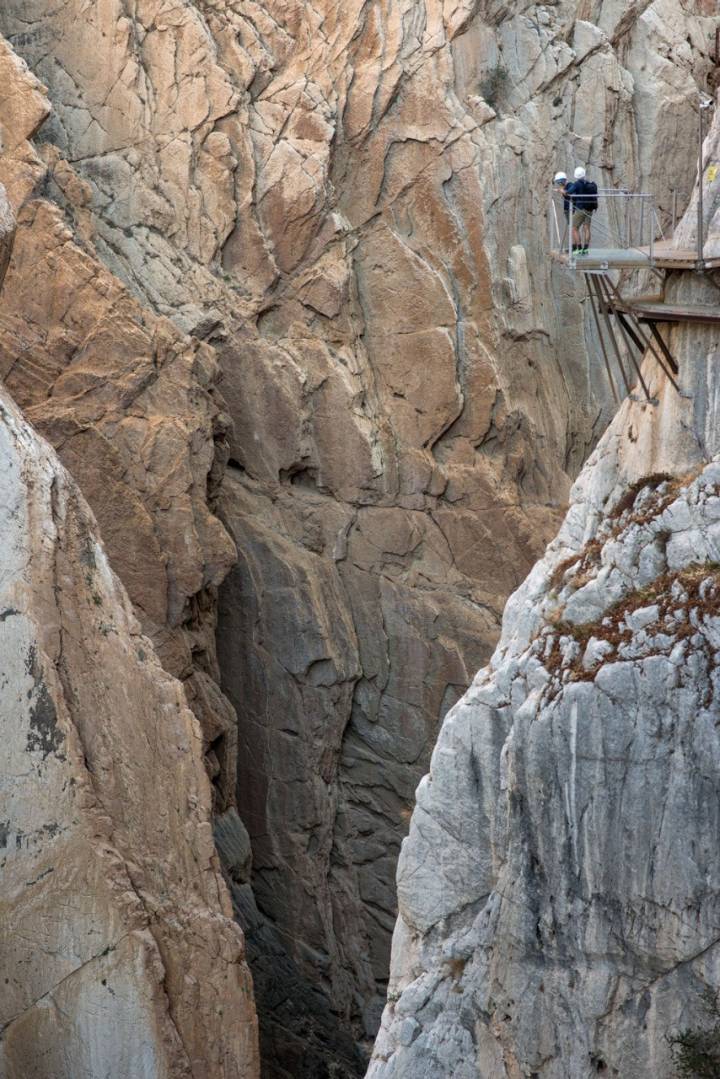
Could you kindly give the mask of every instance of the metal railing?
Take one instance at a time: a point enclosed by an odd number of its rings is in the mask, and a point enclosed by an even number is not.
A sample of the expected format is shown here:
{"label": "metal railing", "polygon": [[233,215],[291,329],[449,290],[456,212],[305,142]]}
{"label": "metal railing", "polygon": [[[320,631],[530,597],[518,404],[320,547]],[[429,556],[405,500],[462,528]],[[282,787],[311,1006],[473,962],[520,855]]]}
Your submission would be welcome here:
{"label": "metal railing", "polygon": [[671,189],[671,203],[669,229],[669,235],[670,239],[674,235],[676,227],[690,201],[690,195],[686,192],[681,192],[676,189]]}
{"label": "metal railing", "polygon": [[663,239],[672,239],[678,226],[686,213],[692,201],[692,189],[681,189],[671,188],[669,193],[670,197],[669,206],[663,211],[658,210],[658,218],[666,218],[666,234],[663,234]]}
{"label": "metal railing", "polygon": [[567,259],[567,265],[572,269],[606,269],[615,266],[651,266],[653,262],[653,246],[659,228],[652,194],[599,188],[597,195],[598,206],[589,219],[590,242],[587,255],[577,250],[578,242],[584,241],[585,235],[574,238],[572,220],[575,210],[582,209],[569,195],[570,205],[566,207],[563,193],[555,187],[551,192],[549,217],[551,250]]}

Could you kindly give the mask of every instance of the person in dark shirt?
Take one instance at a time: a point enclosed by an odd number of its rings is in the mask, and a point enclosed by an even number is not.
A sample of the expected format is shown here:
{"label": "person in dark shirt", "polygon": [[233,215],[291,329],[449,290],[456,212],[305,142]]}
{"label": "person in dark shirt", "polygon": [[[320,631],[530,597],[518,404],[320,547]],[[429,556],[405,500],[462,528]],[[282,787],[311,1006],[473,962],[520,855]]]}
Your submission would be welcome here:
{"label": "person in dark shirt", "polygon": [[573,234],[573,252],[582,255],[588,254],[591,236],[591,215],[597,208],[597,184],[586,179],[586,171],[581,165],[574,170],[574,181],[566,186],[565,191],[573,206],[572,220]]}

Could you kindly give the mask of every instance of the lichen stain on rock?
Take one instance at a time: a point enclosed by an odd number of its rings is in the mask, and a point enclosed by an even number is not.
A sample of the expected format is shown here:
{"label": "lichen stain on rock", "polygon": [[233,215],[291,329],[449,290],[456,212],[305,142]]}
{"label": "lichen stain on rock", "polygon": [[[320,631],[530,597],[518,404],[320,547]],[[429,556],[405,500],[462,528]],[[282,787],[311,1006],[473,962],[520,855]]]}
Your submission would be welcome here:
{"label": "lichen stain on rock", "polygon": [[31,646],[28,653],[27,666],[28,673],[33,677],[35,684],[34,700],[31,705],[26,748],[28,752],[41,752],[44,761],[52,752],[61,759],[65,758],[58,752],[64,740],[64,735],[58,726],[56,708],[40,670],[35,647]]}

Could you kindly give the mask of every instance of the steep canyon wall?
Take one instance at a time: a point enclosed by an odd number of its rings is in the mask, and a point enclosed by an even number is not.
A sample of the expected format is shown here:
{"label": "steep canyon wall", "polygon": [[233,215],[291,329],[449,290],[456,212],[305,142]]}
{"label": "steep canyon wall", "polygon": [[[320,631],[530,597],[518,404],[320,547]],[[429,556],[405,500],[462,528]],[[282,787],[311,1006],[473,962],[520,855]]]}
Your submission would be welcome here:
{"label": "steep canyon wall", "polygon": [[[34,423],[51,439],[94,507],[110,557],[168,671],[182,678],[200,721],[219,814],[218,837],[249,942],[269,1053],[277,1075],[321,1074],[328,1058],[351,1075],[363,1068],[352,1044],[373,1037],[385,995],[397,852],[440,722],[495,646],[503,605],[557,527],[570,482],[610,416],[579,287],[546,258],[546,191],[554,169],[586,163],[605,186],[651,187],[666,221],[673,191],[691,191],[695,90],[707,82],[716,17],[706,4],[564,2],[523,7],[496,2],[170,2],[5,0],[0,29],[47,87],[52,112],[36,87],[3,123],[3,175],[19,217],[17,250],[0,308],[0,360],[8,386]],[[214,638],[217,587],[221,586],[217,656]]]}
{"label": "steep canyon wall", "polygon": [[[667,1037],[682,1030],[709,1030],[720,989],[717,924],[720,866],[716,838],[720,757],[718,679],[720,652],[720,332],[716,324],[685,324],[663,328],[680,367],[678,394],[650,357],[644,366],[655,401],[626,401],[574,486],[571,507],[558,536],[507,606],[498,651],[444,723],[400,859],[398,878],[400,918],[396,929],[389,1000],[368,1076],[374,1079],[455,1079],[613,1075],[667,1079],[679,1074]],[[667,273],[663,291],[667,301],[719,311],[717,274]],[[709,228],[705,253],[718,249],[719,180],[707,170],[703,183]],[[680,246],[695,229],[697,193],[676,237]],[[706,162],[716,159],[720,121],[717,117],[705,147]]]}
{"label": "steep canyon wall", "polygon": [[[0,1073],[7,1079],[94,1076],[258,1078],[257,1020],[242,934],[235,921],[212,838],[211,797],[197,721],[188,707],[182,685],[163,670],[150,640],[142,635],[127,594],[110,567],[91,510],[50,446],[31,428],[3,388],[0,398],[0,547],[0,641],[4,764],[0,777],[0,856],[3,874],[0,946],[4,975],[0,1003]],[[0,187],[1,281],[15,227],[10,207]]]}

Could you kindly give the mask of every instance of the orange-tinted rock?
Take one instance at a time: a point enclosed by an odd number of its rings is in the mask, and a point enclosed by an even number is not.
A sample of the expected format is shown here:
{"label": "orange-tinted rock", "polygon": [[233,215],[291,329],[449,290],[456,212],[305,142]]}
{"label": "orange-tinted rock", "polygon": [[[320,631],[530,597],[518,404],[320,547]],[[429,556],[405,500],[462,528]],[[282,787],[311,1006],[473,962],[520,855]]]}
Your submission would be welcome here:
{"label": "orange-tinted rock", "polygon": [[[16,224],[3,186],[0,192],[0,301],[1,369],[6,386],[0,394],[0,636],[3,752],[0,764],[0,905],[3,911],[0,1073],[9,1078],[63,1079],[114,1074],[172,1079],[258,1079],[257,1018],[242,933],[235,922],[212,839],[212,796],[205,765],[216,780],[216,801],[231,798],[234,782],[218,745],[236,736],[233,709],[197,662],[212,667],[214,610],[210,594],[235,556],[231,541],[207,505],[219,478],[213,439],[225,432],[213,391],[216,370],[210,350],[181,338],[170,324],[146,315],[104,268],[76,245],[56,205],[30,198],[45,166],[26,139],[48,108],[35,82],[0,41],[0,68],[7,94],[0,102],[3,149],[0,170],[21,221],[12,269],[6,274]],[[12,383],[36,424],[54,440],[94,504],[112,555],[111,565],[90,507],[53,450],[25,420],[7,392]],[[146,628],[163,648],[164,670],[113,567],[125,577]],[[208,724],[202,732],[181,683],[167,672],[174,667],[186,678],[197,715]]]}
{"label": "orange-tinted rock", "polygon": [[[117,280],[74,241],[57,207],[47,201],[29,201],[20,211],[18,240],[0,304],[0,375],[33,424],[51,440],[94,510],[113,566],[125,585],[148,634],[154,638],[167,670],[181,678],[193,677],[194,665],[215,674],[213,604],[204,605],[196,598],[218,586],[235,560],[235,547],[208,504],[208,492],[213,498],[214,471],[227,424],[215,393],[217,365],[211,348],[183,338],[168,322],[143,311]],[[232,801],[234,784],[225,777],[222,799]],[[235,736],[230,711],[222,723],[231,742]],[[206,730],[208,743],[219,738],[218,730]]]}

